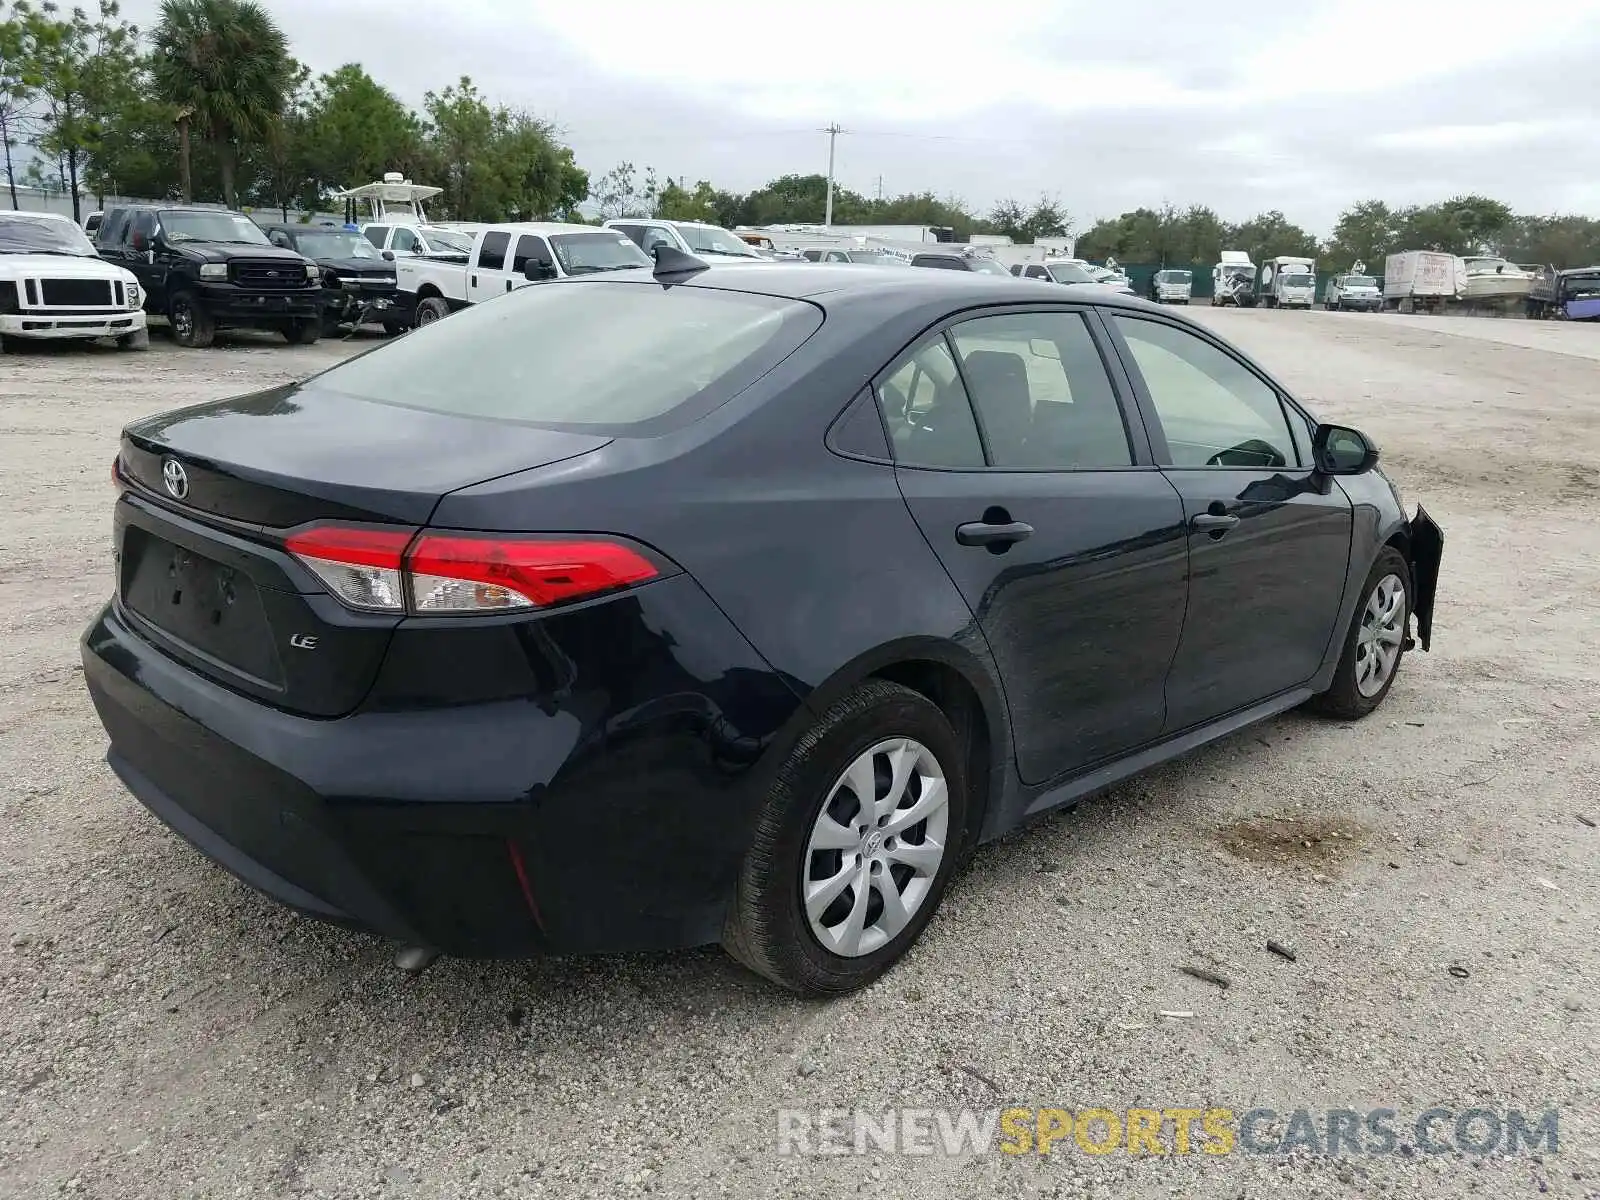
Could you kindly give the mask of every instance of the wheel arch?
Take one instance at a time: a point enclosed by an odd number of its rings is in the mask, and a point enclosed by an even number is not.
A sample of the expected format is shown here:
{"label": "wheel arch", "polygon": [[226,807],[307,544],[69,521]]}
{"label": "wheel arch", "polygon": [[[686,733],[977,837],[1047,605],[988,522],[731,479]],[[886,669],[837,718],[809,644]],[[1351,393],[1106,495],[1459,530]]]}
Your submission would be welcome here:
{"label": "wheel arch", "polygon": [[1003,796],[1011,747],[1008,717],[999,683],[985,646],[980,652],[958,642],[929,637],[911,637],[884,644],[853,659],[805,697],[804,727],[849,691],[870,678],[899,684],[926,697],[949,718],[964,746],[966,775],[971,793],[966,834],[968,849],[984,839]]}

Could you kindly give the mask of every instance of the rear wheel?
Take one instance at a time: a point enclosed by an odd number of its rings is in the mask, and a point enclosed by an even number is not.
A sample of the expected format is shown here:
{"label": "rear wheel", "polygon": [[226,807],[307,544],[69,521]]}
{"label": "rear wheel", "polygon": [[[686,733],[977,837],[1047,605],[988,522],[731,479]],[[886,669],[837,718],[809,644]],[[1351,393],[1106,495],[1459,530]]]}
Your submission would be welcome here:
{"label": "rear wheel", "polygon": [[449,309],[447,304],[442,298],[434,296],[425,298],[418,303],[416,311],[415,324],[419,327],[431,324],[449,315]]}
{"label": "rear wheel", "polygon": [[1362,718],[1382,704],[1393,684],[1406,649],[1411,611],[1411,572],[1405,558],[1392,547],[1385,547],[1375,562],[1363,587],[1362,598],[1346,636],[1343,651],[1330,688],[1311,701],[1311,708],[1329,715],[1346,719]]}
{"label": "rear wheel", "polygon": [[168,307],[168,316],[174,341],[184,348],[205,348],[213,344],[215,333],[214,321],[202,302],[194,293],[183,291],[173,296]]}
{"label": "rear wheel", "polygon": [[915,942],[938,906],[963,847],[968,801],[960,739],[941,710],[924,696],[894,683],[871,679],[840,699],[799,742],[776,775],[740,875],[722,942],[730,954],[769,979],[801,993],[823,997],[857,990],[879,976]]}

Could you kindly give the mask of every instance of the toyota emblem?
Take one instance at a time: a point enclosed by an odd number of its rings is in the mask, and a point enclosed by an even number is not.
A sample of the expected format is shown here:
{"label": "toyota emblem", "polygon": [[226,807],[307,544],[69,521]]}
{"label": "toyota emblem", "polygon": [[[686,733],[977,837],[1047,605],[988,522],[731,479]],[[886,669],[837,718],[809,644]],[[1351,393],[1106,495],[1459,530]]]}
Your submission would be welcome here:
{"label": "toyota emblem", "polygon": [[189,491],[189,482],[185,468],[177,460],[169,458],[165,461],[162,471],[163,482],[168,493],[177,500],[185,500]]}

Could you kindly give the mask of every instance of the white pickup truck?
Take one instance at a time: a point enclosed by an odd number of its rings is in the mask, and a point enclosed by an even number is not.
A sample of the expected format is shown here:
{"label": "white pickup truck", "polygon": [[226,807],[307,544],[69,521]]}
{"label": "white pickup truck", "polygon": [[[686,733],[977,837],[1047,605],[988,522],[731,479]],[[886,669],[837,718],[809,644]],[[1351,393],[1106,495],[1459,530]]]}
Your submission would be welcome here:
{"label": "white pickup truck", "polygon": [[532,283],[569,276],[653,266],[655,261],[619,232],[587,225],[559,223],[509,223],[484,226],[474,234],[466,264],[422,258],[396,258],[398,308],[410,311],[413,326],[431,324],[450,313]]}

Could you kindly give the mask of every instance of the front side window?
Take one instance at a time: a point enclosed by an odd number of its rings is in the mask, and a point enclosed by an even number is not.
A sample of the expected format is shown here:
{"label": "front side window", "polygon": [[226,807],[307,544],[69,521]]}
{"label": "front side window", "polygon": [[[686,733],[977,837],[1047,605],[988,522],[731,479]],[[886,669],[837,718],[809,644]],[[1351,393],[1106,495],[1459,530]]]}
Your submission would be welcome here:
{"label": "front side window", "polygon": [[553,265],[553,260],[543,239],[535,235],[520,235],[513,258],[512,270],[519,275],[525,275],[530,263],[541,263]]}
{"label": "front side window", "polygon": [[1083,316],[1074,312],[1039,312],[979,318],[955,326],[951,331],[967,388],[980,419],[993,467],[1027,470],[1089,470],[1125,468],[1134,463],[1117,396]]}
{"label": "front side window", "polygon": [[924,342],[895,364],[876,389],[897,463],[910,466],[980,470],[986,463],[971,405],[945,338],[940,334]]}
{"label": "front side window", "polygon": [[787,298],[693,287],[672,288],[599,281],[519,288],[488,304],[474,305],[316,376],[316,386],[362,400],[470,418],[486,418],[623,436],[641,436],[689,421],[730,400],[798,348],[823,322],[819,309]]}
{"label": "front side window", "polygon": [[1248,467],[1268,469],[1297,465],[1298,459],[1284,411],[1276,390],[1232,356],[1194,334],[1169,324],[1119,315],[1113,317],[1144,380],[1167,441],[1173,467]]}

